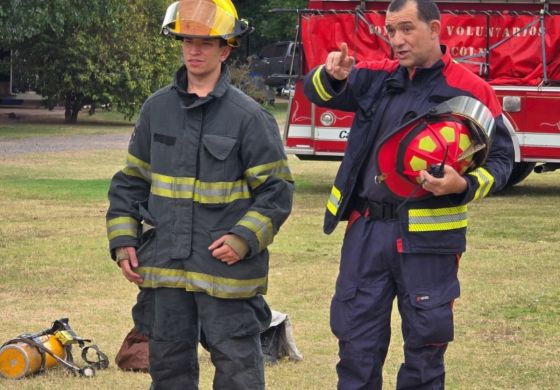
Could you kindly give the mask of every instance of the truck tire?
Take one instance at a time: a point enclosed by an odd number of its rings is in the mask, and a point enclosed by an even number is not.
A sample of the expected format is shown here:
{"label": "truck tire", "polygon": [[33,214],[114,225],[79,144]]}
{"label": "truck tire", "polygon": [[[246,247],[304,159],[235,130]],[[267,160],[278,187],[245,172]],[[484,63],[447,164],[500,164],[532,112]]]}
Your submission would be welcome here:
{"label": "truck tire", "polygon": [[517,184],[524,180],[533,170],[536,164],[535,162],[517,162],[519,163],[514,163],[513,167],[512,172],[504,188],[508,188]]}

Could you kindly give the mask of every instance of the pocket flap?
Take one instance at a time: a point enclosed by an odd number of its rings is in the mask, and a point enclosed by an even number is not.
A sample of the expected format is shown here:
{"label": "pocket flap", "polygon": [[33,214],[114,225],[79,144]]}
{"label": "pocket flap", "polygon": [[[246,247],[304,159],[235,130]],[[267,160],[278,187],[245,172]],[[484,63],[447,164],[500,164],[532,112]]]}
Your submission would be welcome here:
{"label": "pocket flap", "polygon": [[460,289],[458,280],[451,283],[430,289],[420,289],[409,293],[411,304],[416,307],[422,309],[430,309],[447,304],[460,296]]}
{"label": "pocket flap", "polygon": [[208,134],[203,136],[202,142],[208,152],[218,160],[225,160],[231,152],[235,145],[237,141],[235,138],[226,137],[217,135]]}

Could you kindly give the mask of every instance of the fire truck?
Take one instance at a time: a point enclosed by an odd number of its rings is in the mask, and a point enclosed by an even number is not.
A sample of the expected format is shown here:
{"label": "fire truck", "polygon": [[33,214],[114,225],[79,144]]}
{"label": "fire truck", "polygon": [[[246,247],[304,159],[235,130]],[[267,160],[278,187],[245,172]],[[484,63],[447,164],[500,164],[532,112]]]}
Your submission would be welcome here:
{"label": "fire truck", "polygon": [[[507,186],[519,183],[532,172],[552,171],[560,168],[560,0],[464,0],[460,1],[436,1],[441,12],[442,26],[441,43],[446,45],[452,57],[492,85],[501,103],[507,125],[515,148],[514,167]],[[385,13],[389,0],[332,0],[328,1],[310,0],[306,9],[298,9],[298,25],[296,41],[303,50],[299,50],[299,69],[293,69],[294,92],[289,100],[287,117],[283,136],[286,153],[295,155],[300,159],[333,160],[342,159],[353,118],[353,113],[321,108],[307,100],[303,92],[303,76],[317,65],[323,64],[329,52],[338,50],[341,43],[346,42],[356,61],[391,58],[392,54],[384,24]]]}

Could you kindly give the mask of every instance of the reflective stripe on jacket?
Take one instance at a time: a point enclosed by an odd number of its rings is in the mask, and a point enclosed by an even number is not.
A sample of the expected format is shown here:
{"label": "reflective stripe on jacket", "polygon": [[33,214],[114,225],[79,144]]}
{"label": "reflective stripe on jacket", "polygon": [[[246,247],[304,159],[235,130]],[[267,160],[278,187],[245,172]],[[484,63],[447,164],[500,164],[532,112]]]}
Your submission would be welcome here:
{"label": "reflective stripe on jacket", "polygon": [[[244,298],[267,292],[268,246],[291,211],[293,182],[275,119],[257,103],[229,84],[227,70],[224,66],[221,77],[214,90],[206,97],[198,99],[186,92],[186,71],[184,67],[176,73],[174,83],[153,94],[144,104],[130,141],[125,167],[114,175],[109,192],[110,206],[106,217],[110,250],[124,246],[136,246],[140,265],[137,271],[145,278],[142,287],[174,287],[203,292],[221,298]],[[245,239],[250,249],[246,257],[231,267],[213,257],[207,247],[214,241],[228,232]],[[154,228],[142,234],[141,224],[149,225]]]}

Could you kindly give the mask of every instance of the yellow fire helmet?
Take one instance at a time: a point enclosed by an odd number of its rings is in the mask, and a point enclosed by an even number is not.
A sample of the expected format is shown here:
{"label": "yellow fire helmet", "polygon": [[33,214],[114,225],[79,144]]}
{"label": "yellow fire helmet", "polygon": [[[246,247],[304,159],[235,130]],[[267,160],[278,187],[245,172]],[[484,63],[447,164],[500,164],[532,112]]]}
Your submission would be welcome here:
{"label": "yellow fire helmet", "polygon": [[162,25],[161,33],[166,36],[172,35],[179,39],[182,38],[201,38],[218,37],[227,41],[228,45],[235,47],[239,46],[237,38],[253,31],[245,20],[239,20],[237,12],[231,0],[181,0],[171,4],[167,9]]}

